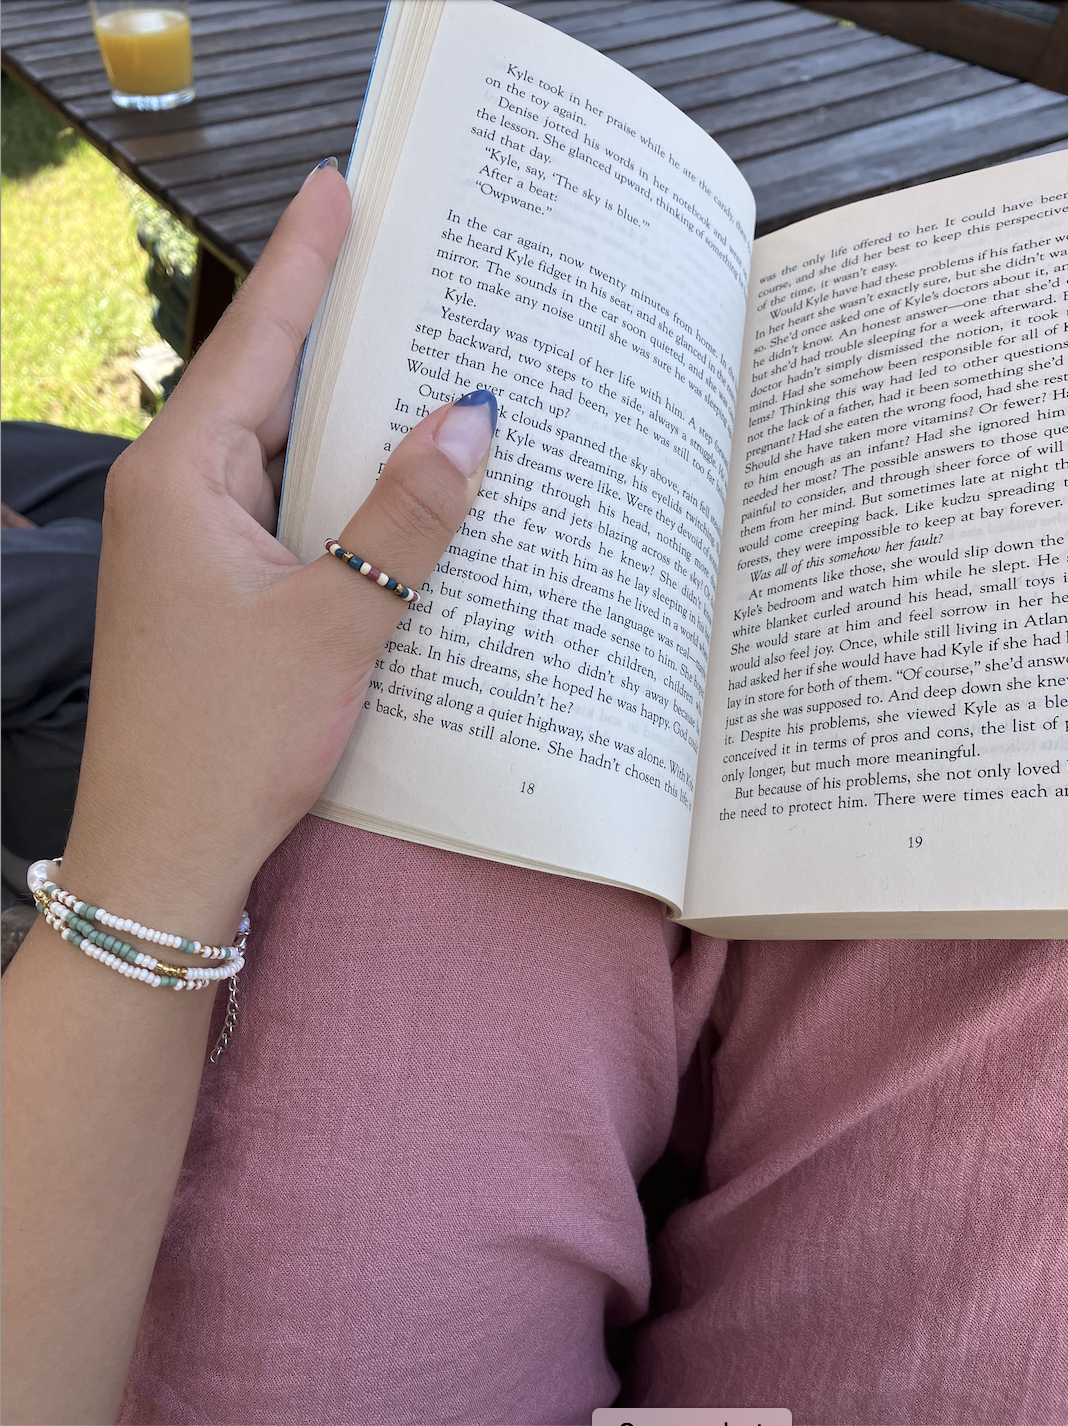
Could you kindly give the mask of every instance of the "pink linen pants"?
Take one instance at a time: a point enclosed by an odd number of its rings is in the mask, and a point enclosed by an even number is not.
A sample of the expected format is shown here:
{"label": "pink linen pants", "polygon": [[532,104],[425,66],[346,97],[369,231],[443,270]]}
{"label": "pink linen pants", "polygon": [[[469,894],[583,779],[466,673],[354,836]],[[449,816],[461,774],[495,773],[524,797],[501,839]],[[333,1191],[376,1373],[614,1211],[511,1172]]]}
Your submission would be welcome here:
{"label": "pink linen pants", "polygon": [[525,1426],[588,1422],[596,1405],[785,1405],[799,1426],[1063,1426],[1068,1416],[1068,947],[1062,942],[721,942],[679,931],[652,901],[626,892],[448,854],[307,817],[262,871],[250,906],[254,933],[237,1036],[218,1066],[206,1066],[192,1137],[153,1279],[120,1420],[174,1426],[497,1423]]}

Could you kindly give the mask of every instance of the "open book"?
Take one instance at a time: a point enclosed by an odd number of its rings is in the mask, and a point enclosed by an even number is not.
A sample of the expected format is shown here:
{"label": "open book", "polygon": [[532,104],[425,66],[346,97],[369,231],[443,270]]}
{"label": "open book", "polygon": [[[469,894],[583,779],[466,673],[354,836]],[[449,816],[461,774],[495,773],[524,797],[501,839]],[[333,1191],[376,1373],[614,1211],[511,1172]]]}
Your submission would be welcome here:
{"label": "open book", "polygon": [[404,431],[435,407],[481,385],[497,393],[501,417],[488,471],[472,513],[379,659],[356,732],[316,812],[339,821],[476,855],[633,888],[665,900],[690,927],[734,936],[1027,936],[1068,934],[1068,321],[1068,176],[1060,153],[865,201],[753,241],[754,200],[741,176],[709,136],[633,75],[563,34],[493,2],[390,6],[350,166],[354,221],[306,350],[285,481],[280,538],[307,561],[344,527]]}

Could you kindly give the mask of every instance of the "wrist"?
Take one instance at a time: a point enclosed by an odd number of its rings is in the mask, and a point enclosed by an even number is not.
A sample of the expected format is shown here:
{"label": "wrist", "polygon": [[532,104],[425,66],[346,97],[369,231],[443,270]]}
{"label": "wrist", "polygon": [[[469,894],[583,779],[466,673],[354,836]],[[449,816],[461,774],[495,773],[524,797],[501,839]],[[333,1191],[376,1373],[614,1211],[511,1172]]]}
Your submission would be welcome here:
{"label": "wrist", "polygon": [[151,840],[93,828],[93,819],[76,819],[63,856],[60,881],[62,887],[83,901],[166,932],[209,944],[232,944],[252,878],[213,859],[210,867],[174,840],[159,835]]}

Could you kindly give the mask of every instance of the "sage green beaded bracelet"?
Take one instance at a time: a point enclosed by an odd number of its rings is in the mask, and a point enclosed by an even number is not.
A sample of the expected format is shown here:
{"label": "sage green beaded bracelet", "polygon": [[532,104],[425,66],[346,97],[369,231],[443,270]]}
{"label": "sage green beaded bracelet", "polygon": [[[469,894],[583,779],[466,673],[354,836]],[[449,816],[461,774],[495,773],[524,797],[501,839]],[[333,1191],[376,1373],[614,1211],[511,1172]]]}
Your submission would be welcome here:
{"label": "sage green beaded bracelet", "polygon": [[[81,901],[59,887],[51,873],[58,872],[59,862],[39,861],[30,866],[27,875],[27,884],[36,901],[38,891],[42,890],[88,922],[96,922],[112,931],[122,932],[153,944],[211,960],[232,961],[240,954],[239,946],[207,946],[179,935],[153,930],[129,918],[121,918],[103,909]],[[239,936],[248,930],[247,913],[243,912]]]}

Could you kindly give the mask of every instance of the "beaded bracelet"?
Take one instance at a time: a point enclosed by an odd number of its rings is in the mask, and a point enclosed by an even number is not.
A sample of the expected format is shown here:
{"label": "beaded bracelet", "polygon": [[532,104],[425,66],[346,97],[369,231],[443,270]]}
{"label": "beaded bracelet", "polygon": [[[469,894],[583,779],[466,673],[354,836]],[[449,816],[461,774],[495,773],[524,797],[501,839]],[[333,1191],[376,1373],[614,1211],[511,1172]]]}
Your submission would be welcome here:
{"label": "beaded bracelet", "polygon": [[[175,934],[156,931],[128,918],[118,917],[100,908],[78,900],[72,894],[62,891],[48,875],[53,864],[58,871],[58,863],[39,861],[30,866],[27,875],[27,883],[35,898],[39,889],[48,891],[52,897],[88,921],[96,921],[111,929],[128,933],[139,939],[204,958],[229,961],[239,954],[237,946],[204,946],[200,943]],[[247,913],[243,913],[241,928],[247,933],[248,927]]]}
{"label": "beaded bracelet", "polygon": [[[198,941],[150,929],[128,918],[121,918],[82,901],[62,889],[53,878],[62,859],[52,862],[40,861],[30,866],[26,880],[40,914],[62,938],[78,946],[84,953],[117,973],[156,988],[199,990],[222,980],[229,980],[229,999],[224,1024],[209,1058],[214,1065],[227,1047],[236,1025],[238,1005],[237,978],[245,963],[244,953],[250,926],[248,914],[243,910],[234,946],[204,946]],[[172,966],[95,926],[94,921],[110,929],[126,931],[139,939],[224,963],[218,966]]]}
{"label": "beaded bracelet", "polygon": [[157,986],[172,986],[177,989],[201,988],[213,982],[235,976],[244,965],[244,959],[239,953],[228,964],[216,968],[169,965],[146,953],[137,951],[132,945],[95,929],[90,923],[57,900],[49,901],[46,908],[41,900],[37,902],[48,924],[89,954],[113,968],[120,968],[119,962],[135,967],[134,972],[122,972]]}

